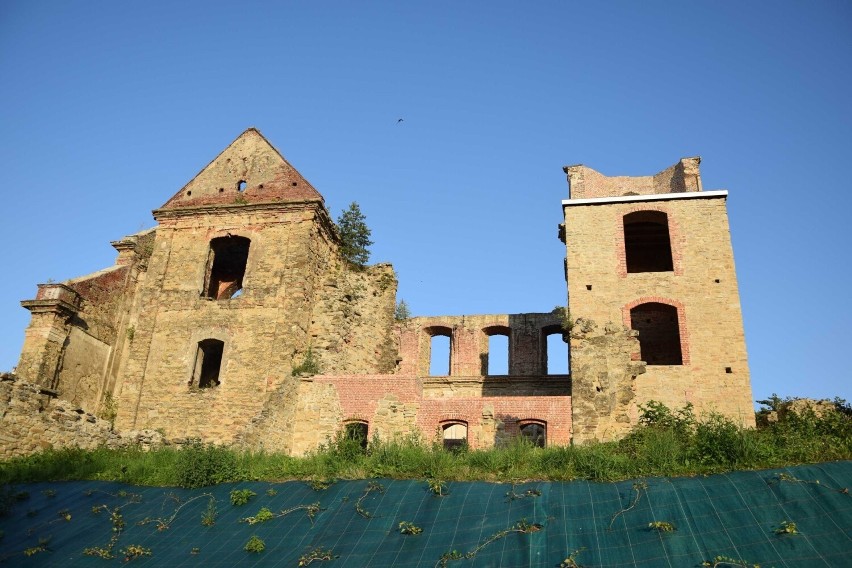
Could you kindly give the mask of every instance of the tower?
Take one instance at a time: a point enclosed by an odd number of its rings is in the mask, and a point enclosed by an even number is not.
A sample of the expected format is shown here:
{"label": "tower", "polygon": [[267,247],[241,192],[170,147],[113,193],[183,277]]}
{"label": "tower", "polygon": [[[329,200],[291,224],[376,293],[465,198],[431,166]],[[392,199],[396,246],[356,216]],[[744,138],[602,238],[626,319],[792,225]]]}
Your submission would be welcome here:
{"label": "tower", "polygon": [[[576,441],[616,437],[637,419],[636,405],[655,400],[677,409],[691,402],[699,412],[716,411],[743,425],[755,424],[738,288],[726,209],[727,191],[702,191],[698,157],[685,159],[655,175],[642,177],[606,176],[583,165],[565,167],[571,197],[562,202],[565,221],[560,233],[567,247],[566,270],[571,317],[612,334],[619,324],[638,333],[638,340],[629,349],[632,360],[645,362],[645,372],[633,374],[614,389],[622,417],[620,425],[604,420],[584,432],[577,428],[584,423],[582,391],[590,397],[601,396],[601,386],[585,391],[575,378],[573,399]],[[576,332],[572,338],[572,371],[581,369],[592,355]],[[585,372],[583,380],[593,380]]]}

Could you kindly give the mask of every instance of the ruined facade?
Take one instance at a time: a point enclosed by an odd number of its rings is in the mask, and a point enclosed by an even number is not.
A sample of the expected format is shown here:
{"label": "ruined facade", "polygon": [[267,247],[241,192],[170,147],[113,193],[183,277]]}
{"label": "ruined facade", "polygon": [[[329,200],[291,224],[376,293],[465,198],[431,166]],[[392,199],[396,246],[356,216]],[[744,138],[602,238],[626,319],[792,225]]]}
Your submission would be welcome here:
{"label": "ruined facade", "polygon": [[[21,302],[32,314],[17,370],[17,377],[92,413],[114,412],[118,432],[157,428],[170,439],[199,438],[211,442],[252,446],[298,454],[311,450],[339,431],[366,437],[414,434],[484,448],[521,434],[540,445],[615,439],[637,422],[637,404],[654,399],[679,407],[686,402],[753,424],[746,353],[723,192],[702,192],[697,159],[686,159],[653,178],[607,177],[581,165],[567,168],[571,198],[562,202],[566,218],[559,235],[567,246],[568,313],[423,317],[394,321],[397,281],[391,265],[352,266],[340,256],[340,238],[320,195],[255,129],[248,129],[154,214],[157,226],[112,243],[118,252],[115,266],[87,276],[39,286],[35,299]],[[547,338],[556,333],[570,342],[571,376],[547,374]],[[504,336],[508,345],[508,372],[489,375],[489,337]],[[449,374],[430,376],[432,337],[449,337]]]}

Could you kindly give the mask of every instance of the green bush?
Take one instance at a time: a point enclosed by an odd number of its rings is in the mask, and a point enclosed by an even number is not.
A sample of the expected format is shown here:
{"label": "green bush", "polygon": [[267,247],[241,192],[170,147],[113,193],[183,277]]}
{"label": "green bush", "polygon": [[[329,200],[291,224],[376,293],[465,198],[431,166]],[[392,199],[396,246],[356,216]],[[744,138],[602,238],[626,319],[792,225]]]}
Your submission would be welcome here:
{"label": "green bush", "polygon": [[235,454],[232,450],[219,446],[203,444],[199,441],[195,441],[182,449],[178,454],[175,473],[177,486],[188,488],[197,488],[229,481],[238,481],[241,477]]}

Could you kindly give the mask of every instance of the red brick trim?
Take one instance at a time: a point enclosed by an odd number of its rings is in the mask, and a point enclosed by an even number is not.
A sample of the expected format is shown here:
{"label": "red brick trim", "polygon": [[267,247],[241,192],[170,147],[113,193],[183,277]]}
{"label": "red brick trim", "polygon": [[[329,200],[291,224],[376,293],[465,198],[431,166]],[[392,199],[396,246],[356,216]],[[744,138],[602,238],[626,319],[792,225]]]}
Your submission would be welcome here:
{"label": "red brick trim", "polygon": [[652,204],[637,204],[627,209],[618,209],[614,221],[616,225],[615,236],[615,248],[618,262],[617,273],[622,278],[627,277],[626,256],[624,233],[624,217],[629,214],[642,211],[653,211],[665,213],[667,218],[672,257],[674,276],[681,276],[683,272],[683,258],[682,253],[684,246],[682,235],[679,225],[669,208],[661,204]]}
{"label": "red brick trim", "polygon": [[[622,307],[622,312],[623,324],[632,330],[632,324],[630,315],[630,311],[634,308],[642,304],[649,303],[658,303],[670,305],[677,309],[682,361],[683,366],[689,365],[691,360],[690,355],[690,346],[684,304],[677,300],[655,296],[645,296],[632,301]],[[633,358],[635,354],[631,354],[631,359],[638,360]]]}

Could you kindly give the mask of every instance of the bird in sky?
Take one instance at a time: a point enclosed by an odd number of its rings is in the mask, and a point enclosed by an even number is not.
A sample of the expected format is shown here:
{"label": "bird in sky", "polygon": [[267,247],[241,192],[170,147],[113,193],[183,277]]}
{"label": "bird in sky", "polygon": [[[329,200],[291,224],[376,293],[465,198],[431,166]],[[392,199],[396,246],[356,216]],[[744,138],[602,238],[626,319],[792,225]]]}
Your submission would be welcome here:
{"label": "bird in sky", "polygon": [[399,118],[397,122],[397,124],[403,122],[404,119],[403,118]]}

